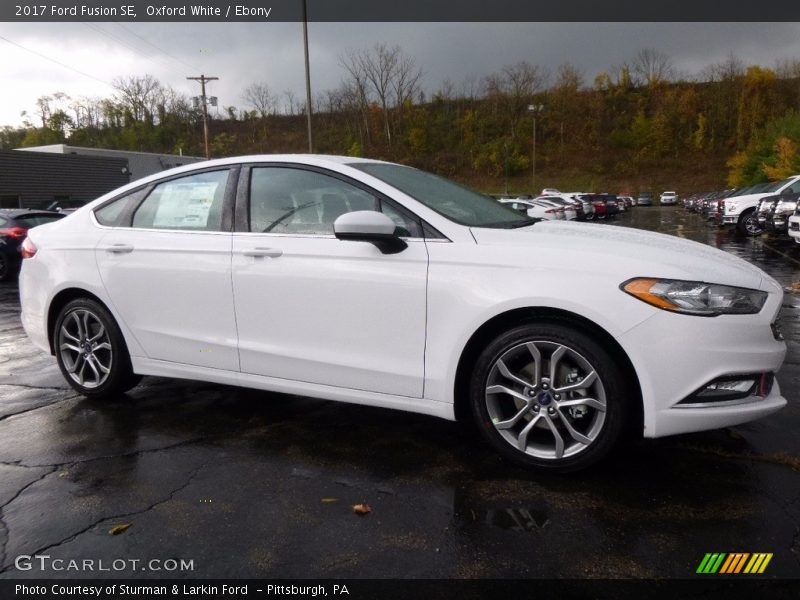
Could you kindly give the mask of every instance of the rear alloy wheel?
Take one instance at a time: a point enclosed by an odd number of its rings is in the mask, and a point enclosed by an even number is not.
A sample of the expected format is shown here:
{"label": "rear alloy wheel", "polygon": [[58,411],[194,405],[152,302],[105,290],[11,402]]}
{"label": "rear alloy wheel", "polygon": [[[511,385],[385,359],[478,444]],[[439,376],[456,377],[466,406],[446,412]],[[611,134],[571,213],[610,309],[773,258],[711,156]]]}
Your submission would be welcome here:
{"label": "rear alloy wheel", "polygon": [[55,348],[58,365],[68,383],[77,391],[88,397],[107,397],[126,391],[138,383],[140,378],[133,374],[129,357],[123,337],[114,319],[105,307],[92,299],[79,299],[69,302],[61,311],[55,325]]}
{"label": "rear alloy wheel", "polygon": [[554,322],[518,326],[493,341],[478,358],[470,386],[473,414],[484,436],[503,455],[521,465],[563,472],[583,469],[603,458],[612,448],[621,435],[627,400],[623,376],[608,353],[589,337],[569,326]]}
{"label": "rear alloy wheel", "polygon": [[740,219],[737,225],[738,232],[748,236],[755,236],[763,231],[759,225],[758,220],[757,212],[755,209],[751,209],[744,214]]}

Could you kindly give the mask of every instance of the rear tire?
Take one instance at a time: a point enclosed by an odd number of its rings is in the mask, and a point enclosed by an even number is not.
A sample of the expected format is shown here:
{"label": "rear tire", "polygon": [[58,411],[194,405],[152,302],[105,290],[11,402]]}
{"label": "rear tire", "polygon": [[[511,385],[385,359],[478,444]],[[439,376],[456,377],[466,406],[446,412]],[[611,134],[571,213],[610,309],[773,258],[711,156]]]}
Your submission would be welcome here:
{"label": "rear tire", "polygon": [[521,325],[501,334],[490,343],[478,357],[470,381],[470,398],[473,417],[483,436],[504,457],[525,467],[558,472],[570,472],[587,468],[605,457],[620,440],[631,412],[629,386],[615,361],[596,341],[570,324],[559,321],[541,321]]}
{"label": "rear tire", "polygon": [[71,387],[86,397],[103,399],[121,394],[138,384],[141,378],[133,373],[130,358],[123,335],[111,313],[100,302],[87,298],[80,298],[71,301],[62,308],[57,318],[53,334],[55,354],[62,374]]}
{"label": "rear tire", "polygon": [[5,281],[9,280],[13,278],[15,269],[10,260],[4,253],[0,253],[0,281]]}

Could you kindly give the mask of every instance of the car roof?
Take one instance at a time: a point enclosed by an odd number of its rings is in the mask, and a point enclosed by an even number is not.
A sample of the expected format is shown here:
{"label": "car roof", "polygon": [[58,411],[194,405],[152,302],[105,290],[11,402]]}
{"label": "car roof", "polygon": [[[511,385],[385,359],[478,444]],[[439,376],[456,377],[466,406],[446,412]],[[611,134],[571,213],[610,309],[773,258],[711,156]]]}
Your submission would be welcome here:
{"label": "car roof", "polygon": [[335,165],[378,164],[406,166],[391,162],[351,156],[312,154],[261,154],[259,155],[243,155],[197,162],[158,172],[134,181],[113,190],[97,198],[88,204],[93,206],[113,197],[167,178],[184,174],[191,174],[198,171],[239,164],[270,163],[296,163],[302,165],[323,167]]}

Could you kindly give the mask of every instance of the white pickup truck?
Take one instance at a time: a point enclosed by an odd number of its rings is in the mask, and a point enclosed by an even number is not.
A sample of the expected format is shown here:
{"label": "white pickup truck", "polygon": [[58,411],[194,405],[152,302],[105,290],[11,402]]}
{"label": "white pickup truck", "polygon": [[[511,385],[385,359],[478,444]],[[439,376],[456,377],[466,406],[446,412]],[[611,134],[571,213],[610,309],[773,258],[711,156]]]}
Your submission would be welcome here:
{"label": "white pickup truck", "polygon": [[724,206],[721,211],[721,226],[735,226],[742,234],[751,236],[760,232],[757,216],[757,210],[761,199],[767,196],[785,193],[800,193],[800,175],[794,175],[790,178],[771,184],[764,188],[758,188],[758,193],[745,193],[741,195],[735,195],[721,200]]}

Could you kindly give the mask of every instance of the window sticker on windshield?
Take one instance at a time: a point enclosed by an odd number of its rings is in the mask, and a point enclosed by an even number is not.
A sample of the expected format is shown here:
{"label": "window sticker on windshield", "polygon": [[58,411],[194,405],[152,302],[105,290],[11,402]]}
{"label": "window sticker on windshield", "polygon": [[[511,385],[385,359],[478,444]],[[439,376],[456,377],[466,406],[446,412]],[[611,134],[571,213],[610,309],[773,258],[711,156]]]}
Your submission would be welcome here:
{"label": "window sticker on windshield", "polygon": [[162,192],[158,208],[152,225],[157,228],[206,228],[209,214],[219,182],[193,182],[191,183],[178,183],[165,186]]}

